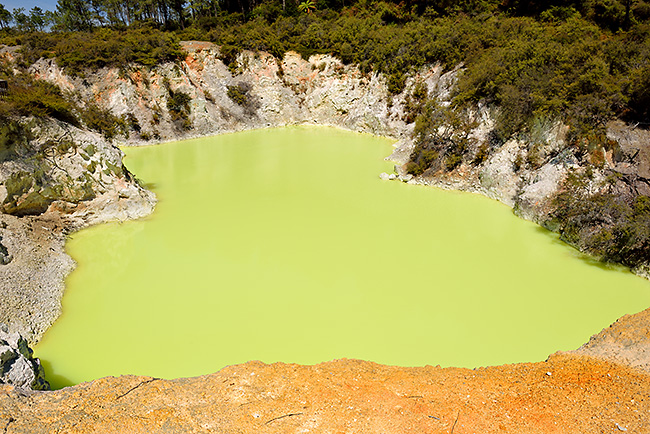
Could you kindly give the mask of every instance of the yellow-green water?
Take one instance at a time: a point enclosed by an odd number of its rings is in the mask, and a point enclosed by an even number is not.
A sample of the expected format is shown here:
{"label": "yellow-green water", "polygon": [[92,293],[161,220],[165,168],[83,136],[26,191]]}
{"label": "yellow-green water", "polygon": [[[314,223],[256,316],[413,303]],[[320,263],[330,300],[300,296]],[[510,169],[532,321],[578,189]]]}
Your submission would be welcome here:
{"label": "yellow-green water", "polygon": [[432,365],[478,366],[545,359],[553,351],[575,349],[622,314],[638,312],[650,305],[650,284],[630,273],[596,266],[534,224],[516,218],[508,207],[480,196],[379,180],[378,174],[393,167],[382,159],[392,151],[389,140],[324,128],[299,127],[242,133],[127,150],[126,165],[156,192],[160,200],[154,215],[144,220],[98,226],[76,233],[68,243],[68,251],[80,264],[67,281],[62,315],[35,350],[45,362],[49,378],[56,387],[109,375],[142,374],[166,378],[204,374],[250,360],[277,361],[311,364],[344,357],[405,366]]}

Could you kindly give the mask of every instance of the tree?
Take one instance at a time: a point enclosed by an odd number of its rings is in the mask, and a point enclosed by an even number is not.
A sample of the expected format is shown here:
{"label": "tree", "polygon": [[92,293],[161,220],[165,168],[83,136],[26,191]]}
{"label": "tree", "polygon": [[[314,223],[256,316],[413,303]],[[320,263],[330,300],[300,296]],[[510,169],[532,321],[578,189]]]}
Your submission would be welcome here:
{"label": "tree", "polygon": [[59,0],[57,4],[57,9],[58,21],[55,25],[62,30],[75,31],[90,31],[94,26],[94,22],[93,11],[91,10],[92,2],[88,2],[83,0]]}
{"label": "tree", "polygon": [[5,5],[0,4],[0,29],[6,29],[10,27],[11,23],[13,20],[13,18],[11,14],[4,6]]}
{"label": "tree", "polygon": [[13,16],[15,24],[18,30],[22,31],[26,31],[30,30],[30,26],[29,17],[24,13],[26,9],[22,8],[14,8],[13,11]]}
{"label": "tree", "polygon": [[43,10],[39,7],[35,7],[30,10],[29,20],[29,24],[30,30],[37,30],[42,31],[46,27],[47,23],[47,17]]}
{"label": "tree", "polygon": [[624,22],[623,26],[625,30],[629,30],[631,22],[630,19],[630,12],[631,8],[632,0],[625,0],[625,15]]}
{"label": "tree", "polygon": [[310,13],[316,8],[315,3],[311,0],[306,0],[299,4],[298,9],[303,12]]}
{"label": "tree", "polygon": [[171,8],[176,14],[179,26],[183,29],[185,28],[185,10],[184,12],[185,6],[185,0],[170,0]]}

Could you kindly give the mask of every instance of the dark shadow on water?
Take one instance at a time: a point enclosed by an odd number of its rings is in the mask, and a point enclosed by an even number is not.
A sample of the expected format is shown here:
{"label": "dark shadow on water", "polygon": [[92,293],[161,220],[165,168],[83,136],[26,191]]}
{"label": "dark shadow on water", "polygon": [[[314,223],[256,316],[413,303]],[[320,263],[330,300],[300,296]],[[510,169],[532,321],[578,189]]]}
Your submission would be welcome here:
{"label": "dark shadow on water", "polygon": [[144,188],[150,191],[155,191],[157,188],[157,183],[151,182],[144,182],[143,180],[139,179],[137,179],[138,183]]}
{"label": "dark shadow on water", "polygon": [[572,256],[579,260],[583,261],[587,264],[604,270],[624,272],[630,272],[629,268],[619,264],[608,262],[604,262],[597,258],[582,252],[568,243],[560,239],[559,234],[551,231],[541,226],[537,225],[535,227],[536,231],[543,234],[551,239],[551,243],[559,245],[566,246],[572,249]]}
{"label": "dark shadow on water", "polygon": [[54,370],[51,363],[48,360],[40,359],[41,364],[44,370],[46,379],[49,383],[52,390],[57,390],[62,388],[72,386],[76,384],[62,375],[57,375]]}

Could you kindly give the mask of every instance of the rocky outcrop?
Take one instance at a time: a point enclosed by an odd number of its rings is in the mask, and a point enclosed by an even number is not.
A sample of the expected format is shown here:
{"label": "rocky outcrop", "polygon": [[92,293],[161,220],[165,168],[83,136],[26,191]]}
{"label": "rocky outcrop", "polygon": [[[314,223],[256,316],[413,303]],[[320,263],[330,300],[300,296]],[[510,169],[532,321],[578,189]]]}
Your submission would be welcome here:
{"label": "rocky outcrop", "polygon": [[[468,156],[457,168],[449,172],[430,170],[426,171],[420,176],[414,177],[407,175],[406,166],[415,147],[413,140],[404,140],[388,159],[397,162],[396,170],[401,179],[416,184],[432,185],[443,188],[476,192],[501,202],[513,208],[520,217],[537,222],[542,222],[550,209],[550,200],[558,190],[569,171],[578,167],[578,162],[572,154],[565,152],[567,127],[559,123],[538,124],[527,139],[515,138],[502,143],[490,143],[489,134],[494,124],[490,111],[480,107],[475,115],[476,123],[470,133]],[[474,157],[486,143],[489,153],[484,162],[476,163]]]}
{"label": "rocky outcrop", "polygon": [[65,237],[67,233],[85,226],[112,220],[124,220],[148,215],[154,208],[155,196],[140,186],[122,164],[122,152],[97,134],[85,131],[54,121],[41,121],[31,120],[34,139],[22,145],[19,158],[10,158],[0,162],[0,204],[3,212],[0,216],[0,234],[2,245],[0,249],[0,285],[2,289],[2,302],[0,306],[0,322],[6,323],[12,331],[18,332],[31,343],[36,343],[60,314],[60,302],[63,292],[63,281],[75,264],[64,252]]}
{"label": "rocky outcrop", "polygon": [[2,238],[0,235],[0,265],[6,265],[10,263],[13,258],[13,257],[8,251],[6,247],[2,243]]}
{"label": "rocky outcrop", "polygon": [[44,372],[39,360],[32,357],[33,353],[26,340],[17,333],[9,333],[6,325],[0,323],[0,383],[13,386],[20,389],[27,390],[44,390],[49,389],[49,385],[44,376]]}
{"label": "rocky outcrop", "polygon": [[650,372],[650,326],[650,308],[637,314],[623,316],[610,326],[591,338],[587,343],[573,353],[601,358],[641,369]]}
{"label": "rocky outcrop", "polygon": [[[173,140],[255,128],[273,127],[296,123],[310,122],[344,127],[348,129],[382,135],[401,136],[409,130],[402,119],[399,97],[390,101],[383,76],[375,74],[363,74],[354,66],[346,66],[332,56],[318,55],[305,60],[296,53],[287,53],[281,61],[268,54],[247,52],[238,55],[235,75],[220,59],[220,51],[216,45],[205,42],[183,42],[182,46],[187,53],[186,59],[178,64],[166,64],[151,68],[135,68],[125,71],[105,68],[82,79],[70,77],[51,60],[41,59],[29,69],[35,76],[55,83],[65,90],[74,91],[82,107],[88,101],[93,101],[118,116],[129,116],[137,121],[138,131],[132,131],[127,143],[136,144],[149,140]],[[189,125],[185,128],[176,123],[168,105],[172,94],[179,92],[191,97]],[[228,95],[230,87],[240,85],[247,87],[248,99],[236,101]]]}

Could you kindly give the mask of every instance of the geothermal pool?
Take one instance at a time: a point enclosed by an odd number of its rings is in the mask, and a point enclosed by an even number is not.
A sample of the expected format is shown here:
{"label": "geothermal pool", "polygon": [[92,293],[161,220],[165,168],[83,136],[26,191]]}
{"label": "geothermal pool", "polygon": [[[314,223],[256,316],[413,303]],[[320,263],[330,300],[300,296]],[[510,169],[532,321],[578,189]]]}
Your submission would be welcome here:
{"label": "geothermal pool", "polygon": [[295,127],[246,132],[126,150],[126,166],[159,196],[155,214],[142,220],[96,226],[73,235],[66,246],[79,265],[67,280],[62,315],[36,348],[54,388],[110,375],[137,374],[168,378],[192,376],[214,372],[225,366],[253,360],[310,364],[340,358],[359,358],[385,364],[409,366],[435,365],[471,367],[545,359],[553,351],[575,349],[623,314],[641,311],[650,305],[650,283],[623,270],[596,265],[546,231],[514,216],[508,207],[478,195],[379,180],[378,173],[392,171],[392,164],[382,160],[392,151],[391,140],[321,127]]}

